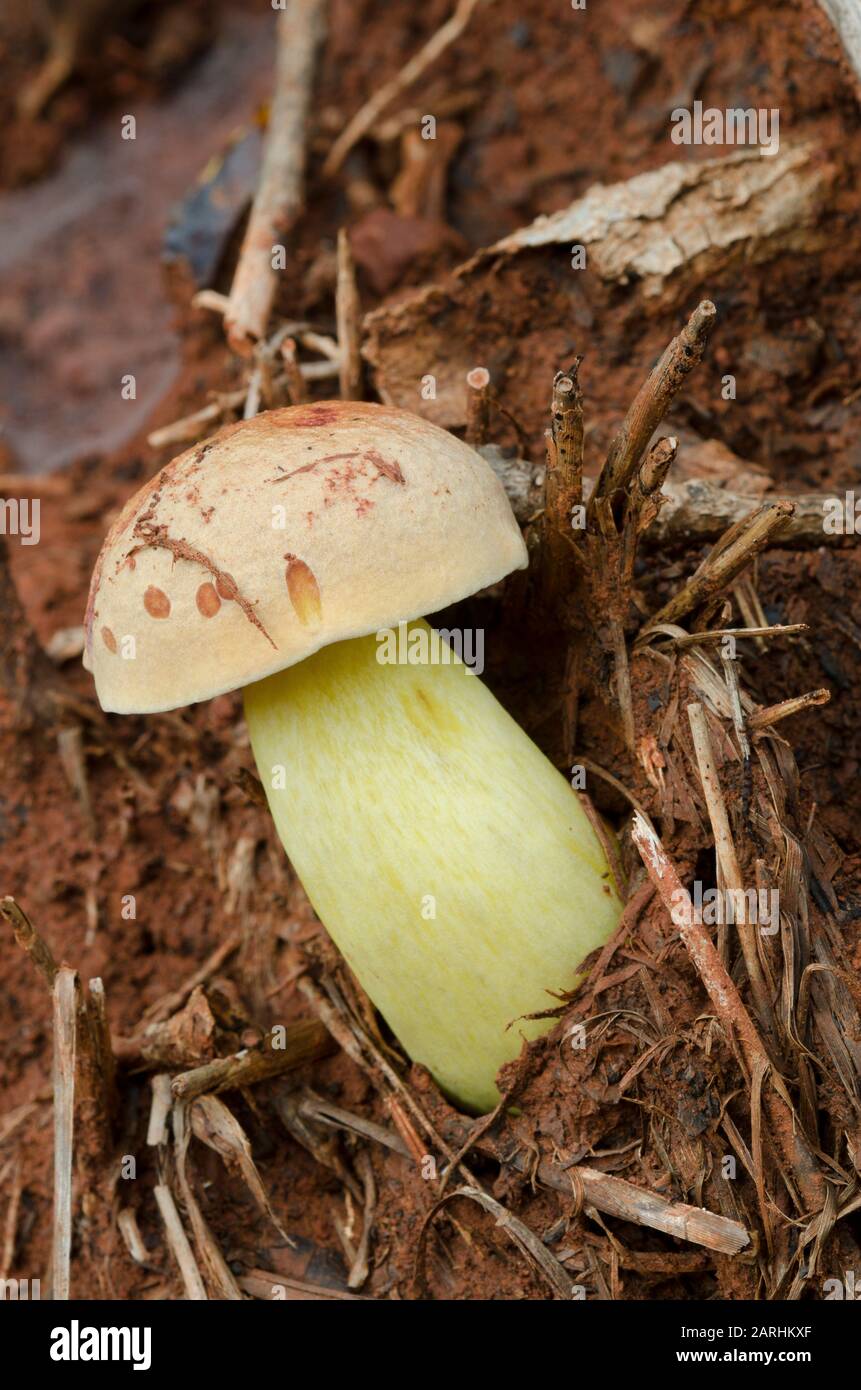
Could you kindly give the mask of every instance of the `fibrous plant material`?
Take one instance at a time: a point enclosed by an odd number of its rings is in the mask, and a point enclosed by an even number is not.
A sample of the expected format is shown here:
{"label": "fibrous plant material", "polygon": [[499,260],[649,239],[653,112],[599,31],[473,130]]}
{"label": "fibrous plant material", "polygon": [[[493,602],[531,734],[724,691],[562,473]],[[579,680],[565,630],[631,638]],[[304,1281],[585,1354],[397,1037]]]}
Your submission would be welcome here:
{"label": "fibrous plant material", "polygon": [[[729,822],[726,805],[717,772],[707,718],[703,706],[698,702],[692,702],[687,709],[701,782],[715,839],[716,852],[721,868],[722,882],[729,891],[743,893],[744,884]],[[761,1028],[770,1033],[775,1031],[771,1001],[757,951],[755,925],[748,921],[744,910],[737,924],[745,962]]]}

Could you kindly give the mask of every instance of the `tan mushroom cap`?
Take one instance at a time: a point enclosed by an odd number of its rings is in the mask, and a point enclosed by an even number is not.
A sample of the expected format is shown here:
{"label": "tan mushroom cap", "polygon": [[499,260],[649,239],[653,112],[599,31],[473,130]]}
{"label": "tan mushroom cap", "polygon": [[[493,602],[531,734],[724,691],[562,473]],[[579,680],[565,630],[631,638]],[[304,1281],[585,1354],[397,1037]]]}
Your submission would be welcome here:
{"label": "tan mushroom cap", "polygon": [[407,412],[385,406],[350,402],[328,402],[271,411],[230,427],[175,459],[129,501],[105,540],[93,574],[85,622],[85,666],[93,672],[100,704],[106,711],[150,713],[188,705],[249,684],[300,661],[327,644],[373,632],[438,610],[527,565],[526,548],[503,489],[487,462],[451,434]]}

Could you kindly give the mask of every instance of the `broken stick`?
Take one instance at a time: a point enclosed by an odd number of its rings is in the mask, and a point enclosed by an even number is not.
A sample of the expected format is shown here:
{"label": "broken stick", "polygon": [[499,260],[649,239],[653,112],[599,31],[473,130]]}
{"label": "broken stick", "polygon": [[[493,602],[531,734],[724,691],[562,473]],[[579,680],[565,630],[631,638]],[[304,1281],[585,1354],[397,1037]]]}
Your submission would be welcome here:
{"label": "broken stick", "polygon": [[226,1058],[220,1058],[178,1075],[172,1081],[172,1093],[175,1100],[189,1101],[200,1095],[244,1087],[280,1074],[323,1056],[334,1050],[328,1031],[319,1021],[308,1019],[291,1023],[287,1029],[285,1045],[282,1049],[248,1050]]}
{"label": "broken stick", "polygon": [[759,709],[750,715],[747,720],[747,728],[751,733],[763,730],[785,718],[789,717],[806,709],[828,703],[831,698],[831,692],[826,688],[819,688],[802,695],[790,698],[777,704]]}
{"label": "broken stick", "polygon": [[29,956],[47,984],[49,988],[53,988],[58,969],[50,948],[36,930],[29,918],[13,897],[7,895],[0,902],[0,914],[11,924],[17,943]]}
{"label": "broken stick", "polygon": [[707,300],[699,304],[682,330],[669,344],[637,395],[612,443],[595,489],[595,497],[610,496],[627,487],[650,440],[690,371],[701,361],[717,312],[714,304]]}
{"label": "broken stick", "polygon": [[[727,1255],[737,1254],[751,1243],[749,1233],[742,1224],[705,1209],[674,1201],[622,1179],[583,1165],[565,1167],[547,1160],[539,1162],[535,1175],[539,1182],[569,1196],[580,1187],[584,1201],[607,1215],[664,1232],[681,1239]],[[517,1154],[511,1163],[523,1171],[528,1171],[529,1158]]]}

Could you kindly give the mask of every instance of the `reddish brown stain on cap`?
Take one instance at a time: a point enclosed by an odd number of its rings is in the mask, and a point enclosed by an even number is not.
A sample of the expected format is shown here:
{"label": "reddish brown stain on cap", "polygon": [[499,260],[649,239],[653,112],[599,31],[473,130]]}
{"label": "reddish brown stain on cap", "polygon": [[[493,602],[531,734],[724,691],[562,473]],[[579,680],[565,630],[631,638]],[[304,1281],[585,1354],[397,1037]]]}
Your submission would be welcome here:
{"label": "reddish brown stain on cap", "polygon": [[110,652],[116,654],[117,650],[117,643],[114,635],[110,628],[104,625],[101,629],[101,636],[104,643]]}
{"label": "reddish brown stain on cap", "polygon": [[221,606],[221,600],[214,585],[209,582],[204,582],[198,589],[196,595],[196,602],[199,612],[205,617],[212,617],[218,612]]}
{"label": "reddish brown stain on cap", "polygon": [[151,585],[146,589],[143,600],[145,609],[152,618],[159,619],[166,619],[171,613],[171,602],[167,595],[157,587]]}
{"label": "reddish brown stain on cap", "polygon": [[319,586],[313,573],[305,562],[288,552],[284,557],[287,562],[286,579],[289,597],[300,623],[304,626],[312,626],[321,622],[322,610]]}
{"label": "reddish brown stain on cap", "polygon": [[344,415],[342,409],[336,404],[320,404],[310,406],[304,409],[291,412],[290,419],[283,421],[293,427],[318,427],[332,424]]}

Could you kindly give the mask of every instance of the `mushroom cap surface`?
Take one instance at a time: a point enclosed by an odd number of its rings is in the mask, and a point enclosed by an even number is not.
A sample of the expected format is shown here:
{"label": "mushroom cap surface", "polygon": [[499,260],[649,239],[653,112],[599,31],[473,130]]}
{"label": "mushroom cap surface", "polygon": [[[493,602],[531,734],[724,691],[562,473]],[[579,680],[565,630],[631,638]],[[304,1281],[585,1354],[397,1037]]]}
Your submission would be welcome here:
{"label": "mushroom cap surface", "polygon": [[273,410],[234,425],[177,457],[130,499],[108,533],[94,569],[85,621],[85,666],[93,673],[99,700],[106,711],[150,713],[185,706],[249,684],[299,662],[327,644],[377,631],[439,610],[527,565],[526,548],[502,486],[485,459],[451,434],[408,412],[376,404],[336,401]]}

